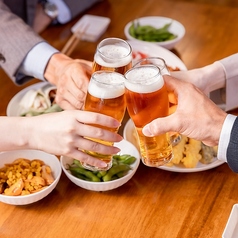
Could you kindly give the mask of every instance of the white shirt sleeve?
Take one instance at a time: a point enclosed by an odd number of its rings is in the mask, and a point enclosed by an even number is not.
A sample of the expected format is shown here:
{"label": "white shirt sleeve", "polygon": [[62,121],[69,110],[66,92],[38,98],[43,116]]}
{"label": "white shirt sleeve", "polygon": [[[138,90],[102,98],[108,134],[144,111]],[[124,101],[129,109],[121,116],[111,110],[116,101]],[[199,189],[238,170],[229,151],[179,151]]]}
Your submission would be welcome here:
{"label": "white shirt sleeve", "polygon": [[71,13],[68,7],[65,3],[64,1],[60,0],[47,0],[51,3],[53,3],[57,6],[58,12],[59,15],[58,15],[57,19],[59,23],[64,24],[68,22],[72,19]]}
{"label": "white shirt sleeve", "polygon": [[40,42],[40,43],[33,47],[29,53],[28,53],[23,62],[18,72],[19,73],[28,76],[33,76],[33,77],[41,80],[45,80],[44,76],[44,72],[48,62],[52,55],[59,52],[59,51],[54,48],[51,46],[46,42]]}
{"label": "white shirt sleeve", "polygon": [[226,106],[225,110],[228,111],[238,107],[238,98],[237,94],[238,90],[238,53],[237,53],[223,59],[219,61],[222,65],[224,69],[226,77]]}
{"label": "white shirt sleeve", "polygon": [[238,116],[236,116],[229,114],[228,114],[225,120],[222,128],[220,137],[218,147],[218,153],[217,158],[220,160],[227,162],[227,158],[226,153],[227,155],[227,150],[230,139],[231,132],[234,122],[237,117]]}

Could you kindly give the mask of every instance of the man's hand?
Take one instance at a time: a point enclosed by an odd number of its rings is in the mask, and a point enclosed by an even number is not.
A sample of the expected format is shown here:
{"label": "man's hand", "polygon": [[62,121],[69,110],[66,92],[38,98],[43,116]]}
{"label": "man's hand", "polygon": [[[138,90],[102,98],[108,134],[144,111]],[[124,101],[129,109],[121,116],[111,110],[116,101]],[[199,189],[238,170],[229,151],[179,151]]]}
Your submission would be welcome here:
{"label": "man's hand", "polygon": [[92,62],[84,60],[74,60],[65,55],[61,53],[57,53],[52,56],[46,68],[44,76],[51,83],[57,86],[57,90],[56,101],[63,109],[82,109],[86,97],[87,89],[91,74],[92,70]]}

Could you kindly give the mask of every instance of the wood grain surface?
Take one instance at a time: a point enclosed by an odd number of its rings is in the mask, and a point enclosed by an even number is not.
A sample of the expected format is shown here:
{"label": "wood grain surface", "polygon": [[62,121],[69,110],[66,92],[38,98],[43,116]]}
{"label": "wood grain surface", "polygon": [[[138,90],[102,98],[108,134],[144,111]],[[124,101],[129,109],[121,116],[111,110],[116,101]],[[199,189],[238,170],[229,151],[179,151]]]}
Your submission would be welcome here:
{"label": "wood grain surface", "polygon": [[[140,164],[139,169],[131,180],[123,186],[109,192],[94,192],[85,190],[71,183],[63,173],[57,188],[50,195],[38,202],[27,206],[14,206],[0,203],[0,238],[7,238],[34,238],[38,237],[53,238],[80,237],[99,238],[103,237],[110,238],[216,238],[223,236],[222,235],[233,205],[238,202],[238,175],[232,172],[226,164],[207,171],[192,173],[180,173],[164,171],[160,169],[150,168]],[[139,0],[106,0],[99,3],[84,13],[109,17],[111,22],[107,30],[96,43],[81,41],[71,55],[72,58],[83,58],[92,61],[97,44],[101,39],[114,36],[125,39],[124,26],[133,19],[144,16],[164,16],[173,18],[181,22],[186,27],[186,33],[182,41],[176,45],[172,51],[184,62],[188,69],[204,66],[229,55],[238,52],[238,19],[238,5],[231,1],[223,1]],[[0,90],[0,116],[6,115],[6,109],[9,102],[16,93],[39,80],[34,80],[22,86],[16,86],[2,70],[0,70],[1,85]],[[52,26],[41,34],[44,38],[60,51],[71,36],[71,28],[80,17],[63,26]],[[231,112],[238,115],[238,109]]]}

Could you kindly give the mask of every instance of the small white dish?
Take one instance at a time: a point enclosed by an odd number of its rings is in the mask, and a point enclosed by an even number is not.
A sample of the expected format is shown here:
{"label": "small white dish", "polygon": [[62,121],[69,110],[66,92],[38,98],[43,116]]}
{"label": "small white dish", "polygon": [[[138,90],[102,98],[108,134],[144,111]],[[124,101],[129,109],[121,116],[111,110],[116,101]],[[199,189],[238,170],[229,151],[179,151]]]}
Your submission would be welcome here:
{"label": "small white dish", "polygon": [[121,149],[120,153],[118,154],[129,154],[137,158],[136,159],[136,160],[131,166],[132,169],[124,176],[121,178],[114,180],[106,182],[92,182],[83,180],[76,177],[72,175],[70,171],[66,168],[68,168],[68,164],[72,164],[73,162],[73,158],[63,156],[62,155],[60,159],[62,168],[67,177],[75,184],[78,186],[88,190],[95,191],[106,191],[118,188],[119,187],[126,183],[132,178],[136,171],[140,163],[140,158],[138,150],[136,149],[134,145],[129,142],[125,140],[120,141],[122,142],[116,143],[114,145]]}
{"label": "small white dish", "polygon": [[124,29],[124,33],[127,39],[130,40],[135,40],[141,42],[146,42],[141,40],[137,39],[130,35],[129,30],[130,26],[132,25],[134,21],[138,22],[141,26],[144,25],[149,25],[154,27],[159,28],[163,27],[166,24],[171,23],[171,26],[169,27],[169,31],[178,36],[174,39],[162,42],[150,42],[150,44],[153,44],[158,45],[167,49],[171,49],[184,37],[185,33],[185,27],[179,22],[177,20],[166,17],[156,16],[146,16],[148,17],[144,17],[136,19],[130,22],[126,25]]}
{"label": "small white dish", "polygon": [[71,31],[74,33],[81,29],[84,32],[82,36],[82,40],[93,42],[97,41],[101,35],[105,32],[111,20],[109,18],[105,17],[92,15],[86,14],[71,28]]}
{"label": "small white dish", "polygon": [[30,160],[37,159],[42,160],[46,165],[50,166],[51,169],[53,174],[54,179],[55,179],[53,183],[46,188],[38,192],[32,194],[21,196],[9,196],[1,194],[0,195],[0,201],[7,204],[16,205],[25,205],[33,203],[38,201],[47,196],[55,188],[59,181],[61,174],[62,171],[59,160],[56,156],[46,153],[42,151],[34,150],[15,150],[13,151],[1,152],[0,155],[0,168],[3,168],[5,164],[11,163],[15,160],[19,158],[25,158]]}
{"label": "small white dish", "polygon": [[234,204],[230,215],[227,223],[226,226],[222,235],[222,238],[237,238],[238,236],[238,204]]}
{"label": "small white dish", "polygon": [[[198,162],[197,166],[194,168],[187,168],[182,165],[174,165],[170,167],[171,166],[163,166],[157,167],[160,169],[173,172],[187,173],[204,171],[207,170],[217,167],[224,163],[225,162],[221,161],[214,157],[214,158],[213,162],[209,164],[205,164]],[[126,124],[123,131],[123,136],[125,140],[127,140],[132,143],[135,147],[139,149],[138,143],[135,136],[135,129],[133,121],[130,119]]]}

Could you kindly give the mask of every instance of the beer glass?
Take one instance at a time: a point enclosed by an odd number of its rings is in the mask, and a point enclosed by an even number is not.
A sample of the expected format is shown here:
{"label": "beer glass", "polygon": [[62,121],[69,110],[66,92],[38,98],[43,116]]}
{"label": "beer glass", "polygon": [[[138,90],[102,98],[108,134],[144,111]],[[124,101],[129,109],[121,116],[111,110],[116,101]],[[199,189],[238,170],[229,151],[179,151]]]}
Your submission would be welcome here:
{"label": "beer glass", "polygon": [[93,72],[104,70],[114,71],[120,73],[124,75],[126,71],[128,71],[132,66],[132,49],[128,42],[119,38],[107,38],[103,40],[98,44],[94,57],[93,68]]}
{"label": "beer glass", "polygon": [[[124,116],[126,108],[125,91],[125,87],[124,83],[125,79],[124,76],[116,72],[106,71],[98,71],[93,73],[90,80],[88,87],[88,91],[86,97],[84,110],[89,111],[96,112],[110,116],[116,119],[121,122]],[[107,167],[102,169],[91,166],[87,164],[83,164],[84,167],[91,170],[108,170],[112,165],[112,155],[96,153],[91,151],[84,151],[88,154],[102,160],[107,163]],[[94,139],[92,138],[87,138],[102,144],[113,146],[113,142]],[[117,132],[119,128],[115,129],[116,128],[103,128],[112,131]]]}
{"label": "beer glass", "polygon": [[[151,64],[156,66],[159,68],[162,75],[170,75],[169,71],[167,67],[164,59],[159,57],[147,57],[149,58],[145,58],[138,61],[133,67],[137,67],[143,65]],[[172,114],[176,109],[177,105],[177,101],[175,96],[171,91],[168,96],[169,96],[169,114]],[[170,136],[172,145],[174,146],[178,144],[181,140],[181,136],[179,133],[175,132],[170,132]]]}
{"label": "beer glass", "polygon": [[143,163],[148,166],[155,167],[161,166],[169,162],[173,158],[172,147],[170,137],[168,133],[162,135],[151,137],[147,137],[143,135],[142,130],[144,126],[152,121],[157,118],[167,116],[169,112],[169,105],[168,94],[164,82],[163,78],[160,72],[159,68],[154,65],[140,65],[142,66],[134,67],[125,73],[125,77],[126,95],[127,109],[129,114],[135,125],[138,137],[139,143],[140,151],[142,158]]}

